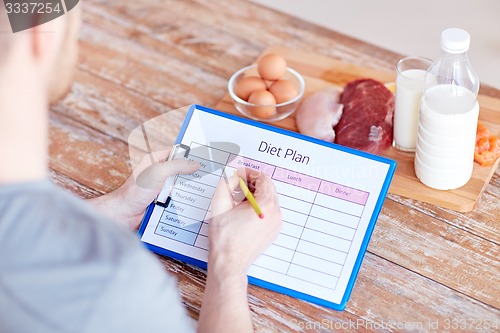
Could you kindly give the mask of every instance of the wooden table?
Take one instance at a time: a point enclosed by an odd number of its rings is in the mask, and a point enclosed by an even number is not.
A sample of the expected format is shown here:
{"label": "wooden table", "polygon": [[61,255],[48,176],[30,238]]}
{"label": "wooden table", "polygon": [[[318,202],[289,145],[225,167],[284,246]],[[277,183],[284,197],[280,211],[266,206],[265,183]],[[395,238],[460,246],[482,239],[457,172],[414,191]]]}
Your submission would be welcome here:
{"label": "wooden table", "polygon": [[[127,139],[132,130],[144,122],[169,110],[196,103],[213,107],[225,95],[227,82],[232,73],[251,62],[268,46],[281,46],[309,51],[357,65],[392,71],[397,60],[402,56],[248,2],[238,1],[116,1],[88,0],[83,2],[84,22],[81,34],[81,55],[75,82],[67,98],[52,108],[50,122],[50,170],[55,182],[85,199],[108,192],[119,186],[131,172]],[[249,299],[256,331],[265,332],[316,331],[455,331],[462,326],[467,331],[500,332],[500,175],[497,169],[474,211],[463,214],[392,194],[388,196],[378,221],[346,311],[338,312],[253,286],[249,286]],[[166,269],[177,277],[186,308],[194,319],[198,318],[206,274],[201,270],[167,258],[160,258]],[[500,98],[500,90],[483,87],[480,93]]]}

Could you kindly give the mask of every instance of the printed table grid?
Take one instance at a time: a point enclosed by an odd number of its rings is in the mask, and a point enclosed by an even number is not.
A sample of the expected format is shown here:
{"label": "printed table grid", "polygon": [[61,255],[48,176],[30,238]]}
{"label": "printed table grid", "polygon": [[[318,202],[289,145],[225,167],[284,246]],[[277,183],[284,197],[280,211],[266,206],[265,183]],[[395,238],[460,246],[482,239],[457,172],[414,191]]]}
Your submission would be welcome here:
{"label": "printed table grid", "polygon": [[276,185],[283,217],[283,229],[275,242],[254,262],[255,266],[325,287],[335,289],[360,221],[369,193],[252,159],[230,153],[223,150],[192,142],[189,159],[199,161],[201,168],[193,175],[180,175],[176,180],[171,198],[155,230],[155,234],[175,240],[208,251],[208,226],[207,221],[210,214],[210,200],[218,183],[226,175],[232,174],[238,167],[247,167],[256,169],[269,175]]}

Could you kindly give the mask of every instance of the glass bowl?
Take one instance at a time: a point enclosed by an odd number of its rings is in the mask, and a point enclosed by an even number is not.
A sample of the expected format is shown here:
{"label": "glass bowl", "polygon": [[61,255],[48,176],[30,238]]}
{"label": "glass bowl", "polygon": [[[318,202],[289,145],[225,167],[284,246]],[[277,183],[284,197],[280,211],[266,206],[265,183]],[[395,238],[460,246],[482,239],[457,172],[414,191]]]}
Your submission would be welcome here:
{"label": "glass bowl", "polygon": [[[255,120],[268,122],[277,121],[286,118],[294,112],[298,106],[300,101],[303,96],[305,88],[304,80],[300,74],[291,68],[286,68],[286,74],[281,79],[289,80],[294,86],[299,94],[296,97],[289,101],[274,105],[259,105],[250,103],[238,97],[234,92],[234,88],[241,79],[250,76],[259,76],[257,69],[257,64],[242,68],[233,74],[228,83],[228,91],[237,110],[245,116]],[[263,108],[274,108],[271,116],[265,118],[259,117],[259,111]]]}

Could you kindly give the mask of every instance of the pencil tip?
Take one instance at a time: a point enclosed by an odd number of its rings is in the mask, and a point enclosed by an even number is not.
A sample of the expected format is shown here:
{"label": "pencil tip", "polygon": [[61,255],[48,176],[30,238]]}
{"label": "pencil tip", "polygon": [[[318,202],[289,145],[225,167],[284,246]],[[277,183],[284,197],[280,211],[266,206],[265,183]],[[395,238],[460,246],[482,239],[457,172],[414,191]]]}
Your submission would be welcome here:
{"label": "pencil tip", "polygon": [[264,214],[259,214],[259,218],[262,219],[264,218]]}

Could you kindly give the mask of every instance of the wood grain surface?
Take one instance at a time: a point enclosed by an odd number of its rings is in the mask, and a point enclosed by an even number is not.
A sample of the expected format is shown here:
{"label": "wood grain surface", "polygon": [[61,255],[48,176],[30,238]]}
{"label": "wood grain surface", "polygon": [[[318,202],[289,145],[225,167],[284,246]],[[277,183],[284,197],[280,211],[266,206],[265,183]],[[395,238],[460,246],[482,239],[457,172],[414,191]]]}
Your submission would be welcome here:
{"label": "wood grain surface", "polygon": [[[178,108],[195,103],[213,107],[224,97],[228,79],[236,70],[251,63],[269,46],[278,46],[305,52],[355,66],[391,73],[398,59],[403,56],[245,1],[86,0],[82,2],[84,22],[80,36],[81,56],[74,83],[67,98],[51,108],[50,123],[50,167],[53,181],[85,199],[108,192],[121,185],[132,170],[133,162],[129,154],[128,138],[133,131],[146,121]],[[472,212],[462,213],[394,194],[389,195],[382,210],[346,310],[338,312],[254,286],[249,286],[249,300],[256,332],[308,332],[312,331],[373,332],[427,331],[440,332],[499,332],[500,322],[500,174],[497,168]],[[198,318],[206,277],[204,271],[168,258],[159,257],[166,270],[176,276],[184,304],[194,321]],[[495,98],[500,98],[500,90],[482,86],[483,103],[495,103]],[[330,80],[339,74],[333,72],[323,74],[322,79]]]}

